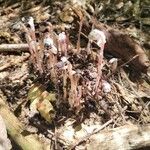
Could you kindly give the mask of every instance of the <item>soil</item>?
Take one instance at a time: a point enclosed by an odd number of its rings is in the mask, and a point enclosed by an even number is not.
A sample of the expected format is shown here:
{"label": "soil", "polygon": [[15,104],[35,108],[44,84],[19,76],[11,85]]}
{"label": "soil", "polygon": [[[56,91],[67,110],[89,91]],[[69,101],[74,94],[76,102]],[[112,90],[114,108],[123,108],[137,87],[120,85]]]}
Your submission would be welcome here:
{"label": "soil", "polygon": [[[71,124],[76,131],[85,126],[85,131],[87,126],[102,125],[111,119],[115,120],[109,124],[107,128],[109,129],[129,124],[144,125],[150,123],[150,108],[149,104],[150,98],[150,78],[149,73],[138,76],[134,70],[130,69],[130,67],[126,65],[120,68],[113,74],[109,60],[114,57],[106,52],[104,60],[105,64],[103,67],[103,78],[111,84],[111,92],[106,94],[102,92],[99,98],[95,100],[85,95],[81,108],[72,108],[67,101],[62,101],[61,96],[62,89],[58,92],[49,80],[48,82],[49,76],[47,71],[42,77],[36,69],[35,71],[29,52],[13,52],[0,52],[0,90],[2,91],[3,95],[7,97],[7,103],[13,113],[25,126],[27,131],[38,135],[40,139],[48,143],[52,141],[53,149],[61,149],[67,145],[59,139],[61,137],[64,141],[65,136],[63,137],[64,130],[68,131],[68,124]],[[54,27],[55,33],[57,34],[65,30],[68,34],[71,42],[71,46],[75,49],[76,48],[77,38],[75,31],[80,29],[74,29],[77,17],[74,13],[68,11],[67,7],[72,7],[65,1],[61,3],[59,1],[40,3],[40,1],[33,3],[25,9],[20,2],[13,3],[7,2],[9,3],[1,2],[0,7],[0,44],[26,43],[24,34],[20,29],[20,21],[22,17],[31,16],[35,19],[36,35],[40,34],[43,29],[43,22],[50,22]],[[145,49],[148,56],[150,59],[149,46],[149,42],[148,40],[149,36],[147,32],[149,27],[149,25],[142,23],[142,31],[137,20],[132,20],[123,16],[116,17],[115,14],[111,15],[105,14],[106,9],[103,9],[103,13],[106,16],[105,21],[103,16],[96,14],[97,19],[102,22],[105,22],[112,27],[119,29],[131,36],[135,40]],[[51,102],[56,115],[51,122],[47,121],[39,113],[35,114],[31,111],[31,102],[29,99],[29,92],[34,84],[42,85],[42,93],[45,91],[56,94],[56,101]],[[94,74],[95,65],[89,65],[91,62],[85,58],[86,54],[84,54],[86,47],[82,47],[83,54],[78,57],[70,53],[68,57],[72,64],[79,65],[75,68],[80,69],[84,72],[85,79],[89,77],[90,72]],[[84,9],[87,11],[87,15],[92,16],[91,11],[94,9],[93,4],[89,4]],[[118,2],[117,8],[125,7],[126,2],[123,6]],[[87,39],[80,39],[84,46]],[[13,143],[13,149],[20,149],[15,147],[15,144]],[[89,13],[88,8],[92,8]],[[109,6],[106,8],[111,10]]]}

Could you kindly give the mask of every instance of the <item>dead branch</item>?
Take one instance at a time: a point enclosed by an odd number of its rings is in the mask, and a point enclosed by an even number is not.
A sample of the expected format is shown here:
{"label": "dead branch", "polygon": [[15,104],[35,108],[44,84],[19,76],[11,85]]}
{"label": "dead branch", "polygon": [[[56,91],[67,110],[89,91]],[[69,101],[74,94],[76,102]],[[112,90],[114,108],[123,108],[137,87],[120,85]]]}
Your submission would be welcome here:
{"label": "dead branch", "polygon": [[113,119],[110,120],[101,126],[101,127],[90,134],[89,134],[78,141],[73,144],[70,149],[73,149],[81,143],[88,140],[92,135],[96,134],[106,127],[111,123],[113,122]]}
{"label": "dead branch", "polygon": [[150,125],[141,126],[131,125],[128,125],[124,126],[107,131],[104,131],[100,133],[94,135],[89,138],[89,140],[86,145],[87,150],[93,149],[97,149],[98,147],[102,150],[108,150],[106,149],[113,150],[120,149],[125,150],[130,149],[137,149],[145,147],[150,147]]}
{"label": "dead branch", "polygon": [[0,52],[14,52],[12,51],[19,52],[24,52],[29,51],[29,47],[28,44],[1,44],[0,47]]}
{"label": "dead branch", "polygon": [[[148,124],[144,126],[140,125],[127,124],[123,126],[115,128],[106,128],[108,125],[116,121],[111,119],[111,120],[100,126],[98,126],[91,132],[86,133],[81,130],[88,131],[89,129],[89,126],[87,130],[86,127],[77,132],[70,126],[62,129],[64,130],[58,134],[59,136],[58,142],[65,144],[66,149],[72,150],[75,149],[80,149],[80,148],[89,150],[93,149],[93,150],[97,149],[106,150],[117,150],[115,149],[123,150],[127,150],[138,149],[148,147],[150,147],[150,125]],[[68,133],[69,130],[69,135]]]}

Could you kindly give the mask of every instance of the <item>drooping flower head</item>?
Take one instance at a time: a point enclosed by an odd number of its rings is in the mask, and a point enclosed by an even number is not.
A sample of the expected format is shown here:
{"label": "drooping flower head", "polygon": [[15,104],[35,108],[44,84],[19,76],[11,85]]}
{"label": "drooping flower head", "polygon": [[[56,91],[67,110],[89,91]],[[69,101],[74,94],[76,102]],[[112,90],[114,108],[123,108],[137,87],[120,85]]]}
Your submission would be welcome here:
{"label": "drooping flower head", "polygon": [[60,52],[66,56],[67,55],[68,45],[67,41],[67,37],[65,33],[66,32],[61,32],[58,37],[59,49]]}
{"label": "drooping flower head", "polygon": [[28,21],[28,25],[29,24],[31,29],[33,30],[31,31],[35,31],[34,21],[33,17],[29,17]]}
{"label": "drooping flower head", "polygon": [[53,54],[57,54],[57,49],[55,45],[54,46],[54,42],[52,38],[48,36],[45,37],[43,42],[45,47],[49,49],[50,49],[50,50]]}
{"label": "drooping flower head", "polygon": [[103,50],[104,48],[104,46],[106,42],[106,37],[103,31],[101,31],[97,29],[94,29],[90,32],[89,37],[89,38],[92,42],[95,41],[99,47]]}
{"label": "drooping flower head", "polygon": [[63,33],[60,33],[58,38],[60,42],[64,43],[64,41],[65,43],[67,38],[65,32],[61,32]]}

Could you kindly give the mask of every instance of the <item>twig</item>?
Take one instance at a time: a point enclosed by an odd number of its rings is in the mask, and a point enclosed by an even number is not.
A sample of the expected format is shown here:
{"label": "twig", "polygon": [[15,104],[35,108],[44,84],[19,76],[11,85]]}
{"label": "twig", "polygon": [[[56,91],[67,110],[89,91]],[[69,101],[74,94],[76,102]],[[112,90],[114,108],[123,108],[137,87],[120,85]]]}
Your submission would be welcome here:
{"label": "twig", "polygon": [[145,106],[145,104],[143,100],[142,100],[140,95],[135,89],[132,85],[131,82],[128,77],[126,73],[125,74],[125,70],[124,72],[123,70],[124,76],[126,80],[129,84],[129,86],[137,97],[141,103],[143,109]]}
{"label": "twig", "polygon": [[12,51],[19,52],[27,52],[28,51],[29,53],[29,48],[28,44],[1,44],[0,47],[0,52],[14,52]]}
{"label": "twig", "polygon": [[138,55],[136,55],[134,56],[128,60],[128,61],[123,64],[117,67],[120,68],[128,64],[132,61],[138,57]]}
{"label": "twig", "polygon": [[136,55],[134,56],[126,62],[125,62],[121,65],[117,67],[115,71],[110,73],[110,74],[107,75],[107,78],[111,78],[109,77],[111,76],[116,73],[116,72],[120,70],[120,68],[124,67],[125,66],[138,57],[138,55]]}
{"label": "twig", "polygon": [[80,42],[81,38],[81,33],[83,22],[83,18],[82,18],[79,24],[79,30],[77,44],[77,52],[80,53],[80,44],[81,40]]}
{"label": "twig", "polygon": [[[123,109],[119,103],[118,101],[115,101],[117,107],[121,116],[123,120],[124,125],[126,122],[125,116],[124,115],[124,111],[127,109]],[[117,97],[117,96],[118,95],[114,96]]]}
{"label": "twig", "polygon": [[99,132],[111,123],[113,122],[113,119],[110,120],[104,124],[98,129],[94,131],[93,132],[88,134],[73,144],[70,149],[71,150],[73,149],[81,143],[88,140],[91,136]]}

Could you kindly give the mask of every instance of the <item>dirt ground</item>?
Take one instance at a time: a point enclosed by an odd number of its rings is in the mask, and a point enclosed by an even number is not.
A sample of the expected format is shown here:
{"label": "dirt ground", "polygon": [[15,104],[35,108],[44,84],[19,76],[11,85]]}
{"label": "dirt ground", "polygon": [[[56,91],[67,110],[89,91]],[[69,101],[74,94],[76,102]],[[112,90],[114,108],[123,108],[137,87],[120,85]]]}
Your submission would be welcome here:
{"label": "dirt ground", "polygon": [[[150,72],[144,73],[138,73],[124,61],[118,68],[114,74],[113,72],[109,60],[115,56],[107,53],[104,54],[104,64],[102,71],[103,75],[103,79],[107,80],[111,87],[111,91],[108,93],[102,92],[96,100],[90,97],[90,94],[84,95],[81,101],[81,107],[72,108],[68,102],[62,100],[62,90],[61,78],[58,84],[57,82],[58,88],[54,87],[51,80],[49,80],[49,69],[44,75],[40,75],[34,68],[29,51],[24,51],[10,50],[6,51],[0,50],[0,97],[5,97],[8,107],[24,126],[26,130],[26,134],[31,133],[36,135],[42,142],[47,144],[52,143],[51,145],[52,149],[85,149],[82,147],[78,147],[78,145],[83,146],[80,142],[75,145],[73,144],[77,141],[86,136],[87,131],[92,132],[106,123],[109,122],[108,126],[103,127],[107,130],[126,125],[148,125],[150,121]],[[36,35],[39,36],[44,27],[42,22],[49,22],[54,26],[54,30],[57,35],[64,30],[69,36],[72,49],[76,49],[78,27],[80,14],[79,10],[74,10],[81,5],[79,4],[73,4],[66,1],[56,1],[52,2],[46,1],[41,2],[37,1],[28,3],[23,1],[14,3],[10,1],[6,2],[0,1],[0,44],[14,44],[27,43],[23,31],[20,30],[21,26],[20,23],[23,17],[31,16],[35,19]],[[116,2],[111,8],[111,3],[102,1],[97,8],[94,3],[84,1],[81,7],[87,18],[96,17],[98,21],[106,24],[115,29],[118,29],[129,36],[141,45],[150,60],[150,45],[149,36],[150,28],[148,12],[149,11],[145,4],[140,3],[141,12],[138,11],[138,4],[126,1]],[[81,36],[81,45],[83,50],[79,57],[70,52],[68,56],[69,61],[79,70],[84,72],[83,77],[87,79],[90,73],[94,76],[94,69],[93,61],[89,60],[84,53],[86,48],[85,46],[87,39]],[[50,117],[43,113],[36,113],[35,114],[33,101],[38,97],[44,98],[41,96],[45,91],[56,96],[49,106],[52,110]],[[14,139],[10,138],[12,142],[12,149],[20,149],[14,141]],[[38,92],[34,94],[34,88],[38,88]],[[93,84],[96,84],[96,81],[92,80]],[[55,111],[55,117],[51,117]],[[124,58],[117,58],[120,60]],[[138,17],[139,13],[141,18]]]}

